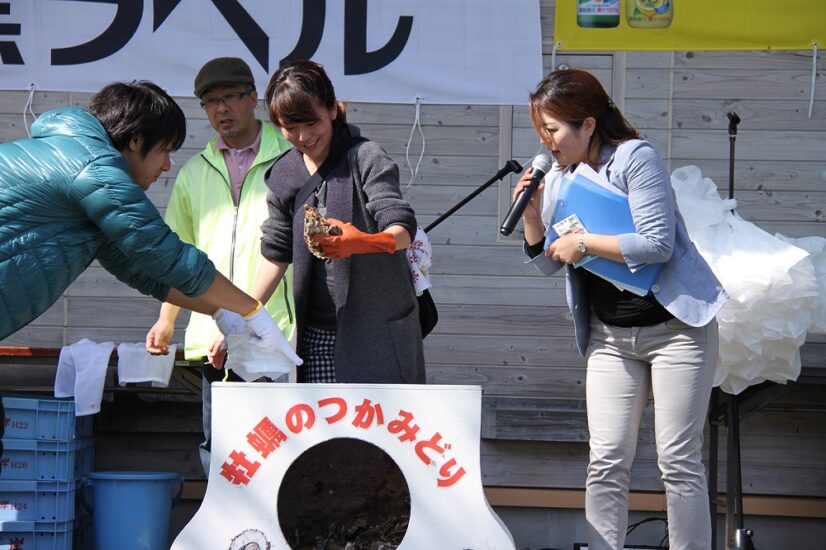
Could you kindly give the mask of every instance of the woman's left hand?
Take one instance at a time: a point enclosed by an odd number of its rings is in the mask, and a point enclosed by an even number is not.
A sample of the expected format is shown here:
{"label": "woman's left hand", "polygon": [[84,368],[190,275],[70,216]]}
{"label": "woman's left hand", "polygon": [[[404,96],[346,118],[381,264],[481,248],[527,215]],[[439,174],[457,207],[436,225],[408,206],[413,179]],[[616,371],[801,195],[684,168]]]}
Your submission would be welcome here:
{"label": "woman's left hand", "polygon": [[553,260],[563,262],[567,264],[573,264],[586,255],[578,250],[579,237],[579,233],[568,233],[558,238],[550,245],[545,254]]}

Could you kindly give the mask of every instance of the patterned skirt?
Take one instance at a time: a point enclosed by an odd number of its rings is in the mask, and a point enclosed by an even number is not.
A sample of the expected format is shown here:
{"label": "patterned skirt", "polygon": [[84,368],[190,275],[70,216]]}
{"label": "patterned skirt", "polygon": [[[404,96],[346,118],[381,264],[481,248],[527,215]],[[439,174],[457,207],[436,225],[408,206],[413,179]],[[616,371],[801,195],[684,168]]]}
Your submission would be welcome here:
{"label": "patterned skirt", "polygon": [[298,354],[304,361],[302,365],[298,367],[298,382],[303,383],[336,383],[335,370],[334,351],[336,336],[336,332],[319,329],[308,325],[304,330]]}

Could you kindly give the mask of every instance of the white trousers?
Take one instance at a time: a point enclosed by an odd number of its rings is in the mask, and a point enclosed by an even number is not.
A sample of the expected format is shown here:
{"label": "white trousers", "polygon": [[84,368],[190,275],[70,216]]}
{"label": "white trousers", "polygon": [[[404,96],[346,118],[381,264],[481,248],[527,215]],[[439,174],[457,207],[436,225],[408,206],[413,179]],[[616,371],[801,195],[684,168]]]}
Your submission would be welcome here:
{"label": "white trousers", "polygon": [[588,524],[589,550],[622,550],[628,523],[628,496],[630,472],[636,450],[640,420],[649,397],[653,394],[656,449],[666,495],[670,550],[708,550],[711,546],[711,525],[706,477],[702,459],[703,432],[717,357],[718,337],[716,320],[701,328],[691,327],[675,319],[649,327],[620,328],[606,325],[594,318],[588,347],[586,392],[588,424],[590,433],[590,457],[586,485],[586,519]]}

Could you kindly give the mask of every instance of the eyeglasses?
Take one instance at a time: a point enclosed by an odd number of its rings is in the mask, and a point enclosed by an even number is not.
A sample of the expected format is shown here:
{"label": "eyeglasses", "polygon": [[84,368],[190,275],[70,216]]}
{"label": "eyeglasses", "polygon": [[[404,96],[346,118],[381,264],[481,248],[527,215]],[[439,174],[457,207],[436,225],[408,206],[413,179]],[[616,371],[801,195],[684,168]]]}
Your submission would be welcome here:
{"label": "eyeglasses", "polygon": [[251,94],[255,89],[250,89],[245,91],[227,94],[220,97],[204,100],[199,103],[201,107],[206,110],[212,110],[216,108],[222,103],[227,106],[233,106],[239,102],[242,98]]}

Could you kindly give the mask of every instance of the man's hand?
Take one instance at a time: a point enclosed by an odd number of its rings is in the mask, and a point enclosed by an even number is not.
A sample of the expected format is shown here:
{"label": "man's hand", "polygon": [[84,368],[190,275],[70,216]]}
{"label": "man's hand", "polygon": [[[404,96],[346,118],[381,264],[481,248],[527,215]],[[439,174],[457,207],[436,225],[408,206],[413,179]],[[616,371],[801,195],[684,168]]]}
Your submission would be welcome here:
{"label": "man's hand", "polygon": [[226,359],[227,347],[225,338],[222,334],[214,340],[207,352],[207,358],[209,363],[216,369],[222,369]]}
{"label": "man's hand", "polygon": [[249,341],[251,344],[266,350],[277,350],[291,360],[294,364],[299,365],[303,363],[302,359],[298,357],[292,347],[286,339],[281,331],[265,308],[261,308],[246,319],[247,330],[251,335]]}
{"label": "man's hand", "polygon": [[171,323],[160,317],[148,332],[146,338],[146,348],[147,352],[153,355],[168,355],[168,347],[171,341],[174,331],[174,323]]}
{"label": "man's hand", "polygon": [[342,229],[342,235],[332,236],[318,234],[311,237],[322,246],[324,254],[334,259],[344,259],[354,254],[383,253],[393,254],[396,250],[396,240],[392,234],[384,232],[373,234],[363,232],[356,228],[353,224],[340,221],[333,218],[327,218],[328,222]]}
{"label": "man's hand", "polygon": [[219,309],[213,314],[213,318],[220,331],[223,335],[242,333],[246,331],[246,326],[244,318],[240,314],[224,309]]}

